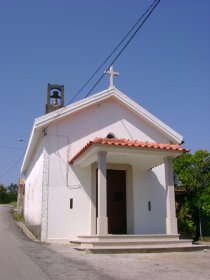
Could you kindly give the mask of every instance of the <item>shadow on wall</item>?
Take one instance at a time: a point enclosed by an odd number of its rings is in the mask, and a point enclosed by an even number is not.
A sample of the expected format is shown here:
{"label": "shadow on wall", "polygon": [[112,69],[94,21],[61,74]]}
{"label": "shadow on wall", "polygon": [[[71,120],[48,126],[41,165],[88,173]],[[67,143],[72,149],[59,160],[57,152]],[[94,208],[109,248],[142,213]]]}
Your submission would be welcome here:
{"label": "shadow on wall", "polygon": [[[133,217],[128,216],[134,221],[133,229],[132,234],[166,234],[166,194],[165,189],[158,178],[156,172],[161,171],[161,166],[153,170],[145,171],[133,170],[133,175],[131,187],[133,190],[133,196],[128,199],[132,200],[133,205],[133,209],[134,209],[132,213]],[[81,186],[88,198],[86,203],[91,200],[91,180],[91,169],[87,168],[82,169],[78,167],[72,167],[72,171],[74,174],[74,180],[71,176],[72,180],[68,184],[73,186],[71,187]],[[127,206],[129,203],[127,200]],[[84,211],[86,211],[84,207]]]}
{"label": "shadow on wall", "polygon": [[41,225],[33,225],[28,222],[25,221],[25,223],[27,227],[34,235],[37,240],[41,240]]}
{"label": "shadow on wall", "polygon": [[75,190],[80,189],[81,192],[81,189],[83,193],[88,197],[88,201],[92,200],[91,199],[91,167],[85,168],[81,168],[77,166],[71,166],[68,171],[69,176],[68,177],[68,189],[71,190]]}
{"label": "shadow on wall", "polygon": [[156,173],[155,167],[153,170],[144,171],[140,172],[137,170],[135,170],[134,175],[134,222],[135,234],[166,234],[166,194],[164,186],[160,182]]}

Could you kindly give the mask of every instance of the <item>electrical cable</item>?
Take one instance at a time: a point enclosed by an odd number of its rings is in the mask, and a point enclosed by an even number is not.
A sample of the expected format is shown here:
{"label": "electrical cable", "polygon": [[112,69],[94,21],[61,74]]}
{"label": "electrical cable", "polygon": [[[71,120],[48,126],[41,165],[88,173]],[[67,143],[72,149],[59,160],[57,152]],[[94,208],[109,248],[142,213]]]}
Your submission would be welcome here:
{"label": "electrical cable", "polygon": [[[76,93],[70,100],[67,104],[68,105],[75,99],[88,84],[95,76],[119,48],[125,41],[131,33],[135,30],[135,31],[128,41],[125,44],[116,56],[112,61],[109,66],[103,74],[94,85],[85,97],[86,98],[90,95],[93,90],[98,84],[102,79],[106,73],[109,69],[120,56],[130,43],[140,29],[152,13],[157,6],[159,4],[160,0],[155,0],[144,13],[132,27],[121,40],[114,49],[108,56],[100,65],[97,69]],[[63,174],[61,166],[61,160],[63,160],[61,156],[58,151],[57,156],[59,157],[59,166],[62,179],[64,182]],[[47,126],[45,129],[56,120],[61,113],[66,109],[65,108],[66,107],[62,108],[49,124]],[[58,122],[57,124],[57,138],[58,136]],[[143,22],[139,25],[143,18],[144,18]],[[59,139],[58,141],[58,149],[59,151]],[[136,30],[134,29],[138,26]],[[67,185],[68,187],[68,183],[67,181]],[[81,186],[77,186],[77,188],[79,187]],[[75,186],[70,186],[73,187]]]}
{"label": "electrical cable", "polygon": [[98,84],[102,79],[106,73],[109,69],[120,56],[138,32],[149,17],[160,2],[160,0],[157,1],[156,2],[155,0],[156,4],[154,4],[154,6],[140,25],[131,37],[127,42],[125,45],[114,59],[110,64],[108,68],[104,72],[98,80],[91,89],[85,97],[86,98],[90,95],[93,90]]}
{"label": "electrical cable", "polygon": [[[135,28],[148,12],[155,4],[155,2],[158,0],[155,0],[144,13],[132,27],[121,40],[114,49],[100,65],[97,69],[84,84],[76,93],[67,104],[68,106],[80,93],[88,84],[93,78],[101,69],[112,56],[122,44]],[[161,0],[157,1],[159,2]]]}
{"label": "electrical cable", "polygon": [[[105,72],[109,70],[110,67],[119,57],[131,41],[142,26],[149,17],[156,7],[159,4],[160,0],[155,0],[144,13],[129,31],[123,38],[120,42],[114,49],[111,53],[99,67],[91,76],[87,81],[80,89],[71,99],[67,104],[68,105],[73,101],[86,86],[99,71],[109,59],[116,51],[130,34],[144,17],[148,12],[148,14],[141,24],[134,33],[128,41],[115,58],[106,70]],[[102,79],[104,77],[105,73],[104,72],[88,93],[85,97],[85,98],[89,96],[93,90],[98,84]],[[63,107],[65,108],[60,109],[58,113],[53,119],[47,126],[45,129],[47,129],[52,122],[54,122],[65,109],[67,107]]]}
{"label": "electrical cable", "polygon": [[0,179],[1,178],[9,174],[17,165],[24,155],[25,153],[25,151],[24,151],[14,164],[10,167],[7,171],[0,175]]}

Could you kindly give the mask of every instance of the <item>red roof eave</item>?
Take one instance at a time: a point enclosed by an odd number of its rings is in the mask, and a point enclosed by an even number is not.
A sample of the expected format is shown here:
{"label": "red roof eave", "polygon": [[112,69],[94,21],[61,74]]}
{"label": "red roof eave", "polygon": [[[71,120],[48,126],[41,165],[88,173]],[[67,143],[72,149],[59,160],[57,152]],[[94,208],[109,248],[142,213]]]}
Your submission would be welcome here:
{"label": "red roof eave", "polygon": [[178,144],[164,144],[156,142],[141,141],[135,140],[123,139],[111,138],[113,139],[105,138],[95,138],[94,140],[90,141],[77,153],[70,159],[69,164],[73,164],[76,159],[88,149],[93,145],[99,144],[104,145],[122,146],[129,147],[144,148],[164,150],[178,151],[184,153],[186,153],[190,151],[189,149],[186,149],[182,147]]}

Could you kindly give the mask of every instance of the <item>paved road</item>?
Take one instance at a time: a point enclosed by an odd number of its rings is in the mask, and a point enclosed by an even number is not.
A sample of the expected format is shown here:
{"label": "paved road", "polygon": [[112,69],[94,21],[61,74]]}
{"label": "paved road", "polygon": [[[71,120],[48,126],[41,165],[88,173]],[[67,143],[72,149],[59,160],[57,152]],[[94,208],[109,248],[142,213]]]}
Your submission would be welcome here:
{"label": "paved road", "polygon": [[131,254],[101,255],[87,254],[74,250],[71,246],[56,244],[44,244],[36,243],[28,239],[15,224],[10,213],[11,208],[0,205],[0,280],[90,280],[171,280],[175,280],[179,279],[190,280],[210,280],[210,250],[200,251],[201,252],[149,254]]}
{"label": "paved road", "polygon": [[114,280],[111,276],[106,275],[98,270],[93,268],[83,261],[69,257],[68,258],[60,253],[50,249],[50,246],[43,244],[33,242],[23,235],[20,229],[15,224],[11,215],[11,208],[6,206],[0,205],[0,280],[75,280],[91,279],[100,280]]}

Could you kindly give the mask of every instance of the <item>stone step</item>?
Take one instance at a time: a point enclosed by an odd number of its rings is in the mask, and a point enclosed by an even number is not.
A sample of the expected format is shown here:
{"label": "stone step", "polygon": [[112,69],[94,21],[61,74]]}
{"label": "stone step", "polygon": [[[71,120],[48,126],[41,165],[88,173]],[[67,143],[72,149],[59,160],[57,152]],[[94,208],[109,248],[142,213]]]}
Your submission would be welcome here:
{"label": "stone step", "polygon": [[191,245],[193,244],[186,246],[155,246],[157,247],[152,246],[148,246],[142,247],[143,246],[133,248],[117,247],[118,248],[110,247],[103,247],[85,248],[75,248],[78,250],[84,251],[85,253],[102,254],[110,254],[139,253],[159,253],[178,252],[184,252],[197,251],[206,250],[210,249],[210,247],[209,246],[197,245]]}
{"label": "stone step", "polygon": [[127,249],[136,250],[134,249],[157,248],[170,248],[174,247],[178,248],[183,247],[192,247],[192,240],[184,240],[186,239],[180,240],[178,235],[109,235],[99,236],[95,235],[89,236],[82,235],[84,236],[78,236],[77,239],[71,240],[71,243],[78,245],[80,249],[84,250],[85,249],[98,249],[96,250],[102,249],[109,250],[114,249],[114,250],[118,249],[120,250]]}
{"label": "stone step", "polygon": [[95,242],[100,241],[107,242],[111,241],[116,242],[121,241],[130,242],[128,241],[134,242],[132,241],[140,242],[144,242],[149,241],[147,242],[154,241],[177,241],[179,240],[179,236],[178,234],[174,235],[168,235],[162,234],[156,235],[158,234],[144,235],[115,235],[109,234],[107,235],[81,235],[76,238],[75,241],[82,241],[80,242],[87,241]]}
{"label": "stone step", "polygon": [[147,241],[121,241],[123,240],[114,241],[110,240],[105,242],[103,241],[93,241],[87,240],[73,241],[72,239],[71,243],[77,244],[81,246],[81,248],[86,248],[103,247],[110,247],[108,248],[115,247],[123,247],[128,248],[128,247],[132,248],[141,247],[151,246],[155,247],[160,246],[191,246],[193,241],[189,240],[167,241],[162,241],[164,240],[158,241],[151,241],[153,240]]}

